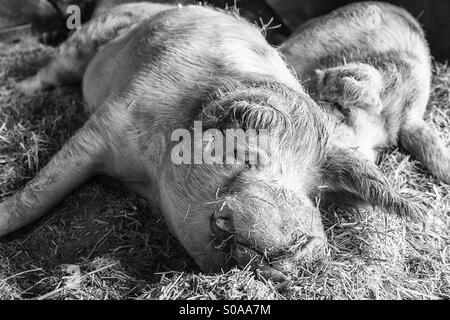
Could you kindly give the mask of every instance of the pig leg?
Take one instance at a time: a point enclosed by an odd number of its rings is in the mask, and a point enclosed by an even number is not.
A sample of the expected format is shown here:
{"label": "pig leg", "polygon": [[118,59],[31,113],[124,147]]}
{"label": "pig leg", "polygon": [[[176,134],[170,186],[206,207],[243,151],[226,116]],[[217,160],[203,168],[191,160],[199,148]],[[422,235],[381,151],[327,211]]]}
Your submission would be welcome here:
{"label": "pig leg", "polygon": [[450,184],[450,150],[434,131],[422,120],[418,120],[414,121],[410,121],[403,125],[400,131],[400,143],[410,154],[425,165],[435,177],[443,181],[448,184]]}
{"label": "pig leg", "polygon": [[[369,81],[364,82],[358,81],[352,77],[344,77],[338,80],[337,88],[343,88],[342,92],[336,92],[321,84],[320,96],[333,103],[328,107],[331,113],[340,121],[350,128],[353,133],[354,138],[352,140],[359,150],[362,156],[371,162],[375,162],[378,155],[378,150],[383,149],[388,147],[388,136],[384,127],[385,123],[381,114],[382,106],[379,91],[380,84],[373,79],[373,84]],[[322,71],[315,71],[320,75]]]}
{"label": "pig leg", "polygon": [[405,96],[409,97],[405,102],[402,108],[406,114],[400,126],[399,139],[400,145],[404,148],[416,159],[422,163],[428,168],[432,175],[450,185],[450,146],[447,141],[443,141],[438,135],[423,119],[429,101],[430,83],[431,76],[427,73],[426,75],[421,75],[417,76],[415,87],[422,89]]}
{"label": "pig leg", "polygon": [[132,9],[119,13],[115,12],[104,14],[87,23],[79,30],[73,33],[59,48],[57,54],[49,63],[34,76],[24,80],[16,84],[16,88],[21,92],[27,95],[31,95],[41,90],[60,85],[80,82],[89,63],[101,46],[116,38],[129,29],[144,18],[144,14],[141,12],[134,13]]}
{"label": "pig leg", "polygon": [[35,178],[25,185],[25,187],[10,198],[0,203],[0,237],[20,228],[36,220],[46,213],[72,191],[90,178],[98,173],[101,168],[104,151],[105,143],[99,133],[99,126],[94,115],[81,130],[72,137],[38,174]]}

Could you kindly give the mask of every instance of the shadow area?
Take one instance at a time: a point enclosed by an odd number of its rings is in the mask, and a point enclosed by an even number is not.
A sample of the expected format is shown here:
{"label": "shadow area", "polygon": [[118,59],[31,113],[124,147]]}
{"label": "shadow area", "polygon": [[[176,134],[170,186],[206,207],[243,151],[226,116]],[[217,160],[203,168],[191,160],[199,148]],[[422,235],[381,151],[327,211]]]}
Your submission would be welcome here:
{"label": "shadow area", "polygon": [[133,195],[116,190],[93,181],[79,189],[38,222],[22,229],[0,241],[0,249],[3,259],[7,259],[12,274],[36,269],[40,270],[19,277],[15,279],[25,294],[24,298],[33,298],[42,296],[55,289],[58,281],[62,281],[67,275],[64,270],[69,266],[75,266],[79,268],[82,276],[91,274],[98,278],[106,278],[113,283],[118,282],[129,289],[128,296],[140,295],[142,288],[159,282],[164,273],[199,272],[199,269],[175,237],[171,235],[164,221],[154,208],[147,206],[144,202]]}

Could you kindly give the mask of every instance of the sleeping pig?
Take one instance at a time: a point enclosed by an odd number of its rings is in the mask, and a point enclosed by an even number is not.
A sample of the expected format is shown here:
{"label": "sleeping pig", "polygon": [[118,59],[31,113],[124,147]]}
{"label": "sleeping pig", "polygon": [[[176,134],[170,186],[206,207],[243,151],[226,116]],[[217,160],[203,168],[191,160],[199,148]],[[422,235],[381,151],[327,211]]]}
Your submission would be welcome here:
{"label": "sleeping pig", "polygon": [[[120,181],[125,187],[158,206],[171,231],[203,270],[214,272],[236,266],[258,268],[269,277],[280,279],[298,264],[322,256],[326,241],[317,200],[327,191],[353,194],[368,204],[405,217],[420,217],[422,212],[419,207],[405,199],[391,187],[375,165],[358,156],[353,146],[344,146],[336,140],[335,132],[339,124],[316,104],[304,90],[283,60],[279,52],[268,44],[259,29],[233,13],[200,6],[175,6],[140,3],[118,6],[96,17],[62,44],[56,57],[36,75],[17,84],[18,89],[27,94],[72,82],[81,82],[87,110],[92,115],[86,123],[33,179],[14,195],[0,204],[0,236],[5,235],[41,217],[78,186],[96,175],[110,176]],[[230,146],[226,143],[228,135],[237,130],[246,135]]]}

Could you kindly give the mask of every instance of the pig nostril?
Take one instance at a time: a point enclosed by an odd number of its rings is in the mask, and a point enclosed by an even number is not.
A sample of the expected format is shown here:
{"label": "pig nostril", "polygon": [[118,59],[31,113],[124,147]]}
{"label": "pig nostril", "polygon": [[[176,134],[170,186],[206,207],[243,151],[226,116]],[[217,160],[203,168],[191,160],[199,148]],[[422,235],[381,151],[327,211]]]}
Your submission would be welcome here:
{"label": "pig nostril", "polygon": [[228,217],[219,217],[214,214],[213,214],[210,219],[210,225],[211,229],[214,234],[222,234],[226,233],[230,234],[234,233],[234,227],[233,222],[232,220],[227,218]]}
{"label": "pig nostril", "polygon": [[227,219],[223,218],[216,218],[216,226],[220,229],[224,231],[229,233],[233,233],[234,231],[234,229],[233,222]]}
{"label": "pig nostril", "polygon": [[224,204],[221,208],[217,208],[212,215],[210,221],[211,229],[212,229],[214,233],[229,233],[231,234],[235,232],[232,213],[230,209]]}

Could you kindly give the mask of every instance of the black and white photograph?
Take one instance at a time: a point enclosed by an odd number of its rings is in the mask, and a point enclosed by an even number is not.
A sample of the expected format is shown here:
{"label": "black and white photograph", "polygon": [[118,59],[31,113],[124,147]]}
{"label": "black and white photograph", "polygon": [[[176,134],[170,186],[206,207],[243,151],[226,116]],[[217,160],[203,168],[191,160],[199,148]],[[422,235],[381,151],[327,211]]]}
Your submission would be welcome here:
{"label": "black and white photograph", "polygon": [[[199,319],[239,315],[262,319],[278,314],[277,302],[286,301],[294,308],[306,300],[450,300],[450,50],[450,0],[397,0],[375,1],[326,0],[0,0],[0,300],[163,300],[179,304],[164,309],[181,319],[188,316]],[[214,300],[227,304],[207,305]]]}

